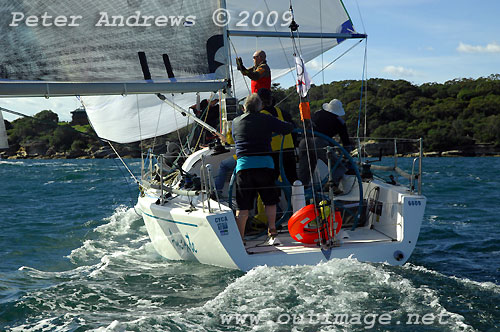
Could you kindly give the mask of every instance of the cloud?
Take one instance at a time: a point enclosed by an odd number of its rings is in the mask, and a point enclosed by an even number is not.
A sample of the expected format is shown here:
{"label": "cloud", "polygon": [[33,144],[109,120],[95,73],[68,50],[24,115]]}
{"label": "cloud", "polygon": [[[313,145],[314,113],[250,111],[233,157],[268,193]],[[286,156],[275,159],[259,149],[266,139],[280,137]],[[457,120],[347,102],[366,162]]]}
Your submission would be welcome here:
{"label": "cloud", "polygon": [[[320,61],[316,59],[313,60],[307,63],[306,68],[309,71],[320,71],[323,67],[324,66],[325,66],[330,62],[326,62],[322,65]],[[325,70],[327,70],[331,67],[329,67]]]}
{"label": "cloud", "polygon": [[384,72],[391,75],[399,77],[409,77],[416,76],[417,74],[414,70],[405,68],[401,66],[396,66],[390,65],[383,68],[383,72]]}
{"label": "cloud", "polygon": [[[0,98],[0,106],[26,115],[33,115],[43,110],[51,110],[59,115],[59,121],[71,121],[71,112],[81,105],[75,97],[55,97],[47,99],[40,97],[34,97],[32,98]],[[10,121],[11,121],[18,117],[18,116],[5,112],[3,117]]]}
{"label": "cloud", "polygon": [[500,53],[500,44],[499,44],[495,42],[490,43],[485,46],[477,46],[465,44],[461,42],[460,42],[458,48],[457,46],[457,51],[458,51],[462,53]]}

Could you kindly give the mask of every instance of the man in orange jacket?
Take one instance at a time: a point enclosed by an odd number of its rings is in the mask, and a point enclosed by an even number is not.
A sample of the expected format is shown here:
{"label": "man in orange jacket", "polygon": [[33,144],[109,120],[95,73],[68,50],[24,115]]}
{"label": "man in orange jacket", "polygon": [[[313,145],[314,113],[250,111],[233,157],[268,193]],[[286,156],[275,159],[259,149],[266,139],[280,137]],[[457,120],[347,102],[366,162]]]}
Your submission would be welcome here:
{"label": "man in orange jacket", "polygon": [[236,58],[237,69],[244,75],[251,79],[251,93],[257,93],[259,89],[264,88],[271,90],[271,71],[266,61],[266,54],[263,50],[259,50],[254,53],[253,58],[254,62],[254,66],[248,69],[244,67],[243,63],[241,58]]}

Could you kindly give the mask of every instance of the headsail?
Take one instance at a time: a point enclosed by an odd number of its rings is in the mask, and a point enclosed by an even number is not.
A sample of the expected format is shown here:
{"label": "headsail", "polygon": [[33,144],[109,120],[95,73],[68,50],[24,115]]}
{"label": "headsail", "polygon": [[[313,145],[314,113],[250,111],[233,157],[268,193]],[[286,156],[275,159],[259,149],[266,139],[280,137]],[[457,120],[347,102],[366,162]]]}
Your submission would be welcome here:
{"label": "headsail", "polygon": [[[89,119],[96,133],[102,138],[120,143],[125,143],[134,142],[149,138],[166,134],[174,131],[187,125],[189,121],[188,117],[183,115],[179,112],[174,111],[170,106],[165,103],[160,101],[158,97],[153,95],[131,95],[127,96],[103,96],[93,97],[89,96],[81,99],[84,105]],[[180,95],[168,95],[169,101],[186,110],[192,105],[196,99],[196,94],[191,93]]]}

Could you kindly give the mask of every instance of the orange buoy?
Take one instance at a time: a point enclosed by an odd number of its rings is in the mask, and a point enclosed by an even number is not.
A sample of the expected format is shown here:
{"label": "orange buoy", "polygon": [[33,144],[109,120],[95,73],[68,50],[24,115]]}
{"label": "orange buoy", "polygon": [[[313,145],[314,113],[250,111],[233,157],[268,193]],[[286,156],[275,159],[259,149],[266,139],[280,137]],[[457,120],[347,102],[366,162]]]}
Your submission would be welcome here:
{"label": "orange buoy", "polygon": [[[319,212],[317,208],[315,208],[314,204],[310,204],[295,212],[290,218],[288,222],[288,230],[293,239],[299,242],[307,244],[313,244],[317,242],[319,237],[320,232],[323,239],[334,237],[333,230],[335,221],[337,222],[337,226],[334,233],[337,233],[340,231],[342,224],[341,216],[339,211],[335,211],[335,218],[332,218],[331,213],[328,217],[327,220],[330,227],[322,226],[318,232],[318,228],[305,228],[309,223],[317,218]],[[329,228],[332,234],[328,234],[328,230]]]}

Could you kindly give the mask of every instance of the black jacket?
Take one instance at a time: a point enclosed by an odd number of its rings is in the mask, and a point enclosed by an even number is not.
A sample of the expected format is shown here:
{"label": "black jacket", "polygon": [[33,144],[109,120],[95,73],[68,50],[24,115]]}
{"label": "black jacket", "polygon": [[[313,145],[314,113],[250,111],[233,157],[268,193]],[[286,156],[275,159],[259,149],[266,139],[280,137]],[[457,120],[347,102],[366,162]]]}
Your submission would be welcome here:
{"label": "black jacket", "polygon": [[321,109],[313,114],[312,118],[313,126],[314,130],[332,138],[338,134],[341,138],[342,144],[345,148],[351,146],[348,133],[346,124],[344,120],[338,116],[328,111]]}
{"label": "black jacket", "polygon": [[233,120],[232,129],[232,133],[235,143],[237,157],[257,155],[269,155],[272,151],[271,146],[272,134],[273,132],[284,135],[290,133],[293,129],[293,125],[289,123],[281,121],[271,116],[260,113],[246,113]]}

